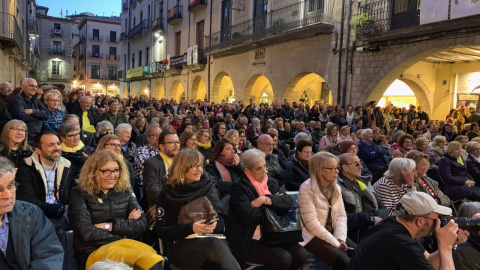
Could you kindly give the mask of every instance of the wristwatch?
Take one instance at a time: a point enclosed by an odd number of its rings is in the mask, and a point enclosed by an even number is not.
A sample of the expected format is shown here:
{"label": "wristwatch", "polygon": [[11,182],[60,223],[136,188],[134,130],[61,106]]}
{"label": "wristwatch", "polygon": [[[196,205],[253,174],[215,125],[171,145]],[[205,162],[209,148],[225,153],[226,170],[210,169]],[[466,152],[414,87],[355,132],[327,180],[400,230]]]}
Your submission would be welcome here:
{"label": "wristwatch", "polygon": [[106,230],[110,230],[111,226],[111,223],[107,223],[109,222],[105,223],[104,228]]}

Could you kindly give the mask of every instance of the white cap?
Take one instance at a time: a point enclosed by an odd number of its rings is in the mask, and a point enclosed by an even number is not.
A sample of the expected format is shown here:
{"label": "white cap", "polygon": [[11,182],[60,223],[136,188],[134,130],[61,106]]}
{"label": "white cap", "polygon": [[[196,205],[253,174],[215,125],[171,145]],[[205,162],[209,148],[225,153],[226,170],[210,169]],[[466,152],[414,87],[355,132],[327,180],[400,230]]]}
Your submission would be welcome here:
{"label": "white cap", "polygon": [[452,215],[452,209],[444,206],[438,205],[434,198],[430,195],[423,192],[413,191],[408,193],[407,193],[401,198],[399,202],[403,208],[408,214],[418,216],[427,214],[431,212],[434,212],[440,215]]}

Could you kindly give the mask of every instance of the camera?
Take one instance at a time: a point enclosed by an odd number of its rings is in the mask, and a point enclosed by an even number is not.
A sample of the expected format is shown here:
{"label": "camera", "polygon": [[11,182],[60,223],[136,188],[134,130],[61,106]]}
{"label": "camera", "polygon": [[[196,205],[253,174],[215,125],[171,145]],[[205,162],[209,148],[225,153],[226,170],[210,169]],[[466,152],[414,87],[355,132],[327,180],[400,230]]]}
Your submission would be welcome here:
{"label": "camera", "polygon": [[460,229],[471,231],[480,231],[480,219],[474,219],[462,217],[457,217],[455,218],[442,218],[441,221],[441,225],[442,227],[446,225],[450,220],[451,219],[453,219],[455,223],[457,223]]}

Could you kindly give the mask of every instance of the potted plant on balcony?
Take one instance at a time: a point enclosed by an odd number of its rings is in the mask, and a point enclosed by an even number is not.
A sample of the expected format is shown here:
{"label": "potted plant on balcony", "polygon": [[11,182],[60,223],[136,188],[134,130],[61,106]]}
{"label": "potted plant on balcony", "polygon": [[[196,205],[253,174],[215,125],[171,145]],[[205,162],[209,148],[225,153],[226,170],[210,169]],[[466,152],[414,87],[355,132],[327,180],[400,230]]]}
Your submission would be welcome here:
{"label": "potted plant on balcony", "polygon": [[350,25],[353,29],[356,37],[363,35],[371,35],[375,33],[374,20],[366,13],[360,13],[352,18],[350,21]]}

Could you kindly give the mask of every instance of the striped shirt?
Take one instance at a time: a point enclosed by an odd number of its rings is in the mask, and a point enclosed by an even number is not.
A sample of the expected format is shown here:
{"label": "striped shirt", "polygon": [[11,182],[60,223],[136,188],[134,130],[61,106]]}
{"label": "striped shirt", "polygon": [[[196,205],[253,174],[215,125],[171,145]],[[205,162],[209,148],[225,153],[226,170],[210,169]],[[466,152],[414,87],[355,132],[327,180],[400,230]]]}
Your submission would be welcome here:
{"label": "striped shirt", "polygon": [[407,185],[403,185],[399,188],[392,180],[385,177],[380,178],[374,185],[374,191],[377,198],[381,201],[388,211],[388,216],[396,216],[396,208],[399,201],[403,196],[406,193],[413,190],[407,189]]}

